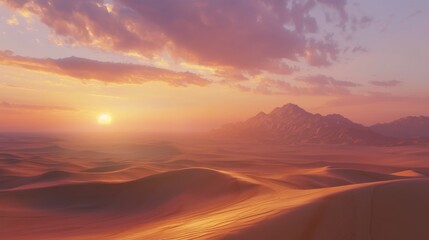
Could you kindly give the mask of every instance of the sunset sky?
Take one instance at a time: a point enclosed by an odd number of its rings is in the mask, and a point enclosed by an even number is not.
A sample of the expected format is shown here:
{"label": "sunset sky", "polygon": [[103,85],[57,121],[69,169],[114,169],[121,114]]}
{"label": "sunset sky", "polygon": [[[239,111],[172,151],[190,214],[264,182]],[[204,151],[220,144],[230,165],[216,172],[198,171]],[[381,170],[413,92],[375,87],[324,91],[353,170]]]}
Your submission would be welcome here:
{"label": "sunset sky", "polygon": [[[392,120],[409,115],[429,115],[429,44],[429,1],[425,0],[304,0],[300,1],[282,0],[91,0],[0,0],[0,131],[162,131],[204,131],[227,123],[246,119],[262,111],[266,112],[290,102],[297,104],[311,112],[324,114],[339,113],[352,120],[366,125]],[[97,118],[104,113],[112,117],[112,124],[97,124]]]}

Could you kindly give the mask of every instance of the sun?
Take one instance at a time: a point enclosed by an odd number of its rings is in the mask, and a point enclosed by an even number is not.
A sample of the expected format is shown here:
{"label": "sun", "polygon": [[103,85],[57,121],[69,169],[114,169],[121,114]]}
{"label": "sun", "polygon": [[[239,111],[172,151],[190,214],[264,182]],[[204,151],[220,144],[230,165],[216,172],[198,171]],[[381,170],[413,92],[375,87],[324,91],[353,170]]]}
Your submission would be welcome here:
{"label": "sun", "polygon": [[110,125],[112,121],[112,119],[111,115],[106,113],[103,113],[99,115],[97,119],[98,124],[103,125]]}

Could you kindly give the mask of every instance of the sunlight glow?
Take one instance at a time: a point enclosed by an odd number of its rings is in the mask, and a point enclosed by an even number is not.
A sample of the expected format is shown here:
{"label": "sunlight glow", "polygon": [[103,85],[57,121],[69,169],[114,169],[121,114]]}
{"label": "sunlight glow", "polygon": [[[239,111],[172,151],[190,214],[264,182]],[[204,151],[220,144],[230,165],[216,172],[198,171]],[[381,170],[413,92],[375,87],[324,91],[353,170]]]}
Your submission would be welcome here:
{"label": "sunlight glow", "polygon": [[100,114],[97,119],[98,124],[103,125],[110,125],[112,121],[112,118],[110,114],[104,113],[102,114]]}

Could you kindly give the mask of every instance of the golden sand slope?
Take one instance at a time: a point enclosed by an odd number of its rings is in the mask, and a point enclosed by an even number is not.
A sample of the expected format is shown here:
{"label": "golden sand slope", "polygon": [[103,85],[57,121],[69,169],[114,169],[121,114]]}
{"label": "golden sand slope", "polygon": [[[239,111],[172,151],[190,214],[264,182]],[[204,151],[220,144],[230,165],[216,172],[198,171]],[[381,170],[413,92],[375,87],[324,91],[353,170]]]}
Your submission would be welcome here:
{"label": "golden sand slope", "polygon": [[[426,219],[429,214],[429,169],[424,147],[373,148],[369,147],[295,147],[251,145],[242,144],[224,145],[214,142],[193,142],[172,147],[149,145],[134,145],[121,151],[107,152],[47,146],[7,149],[0,149],[0,239],[220,239],[295,239],[299,240],[386,239],[427,239],[429,232]],[[172,155],[171,149],[181,148]],[[161,152],[168,148],[168,155]]]}

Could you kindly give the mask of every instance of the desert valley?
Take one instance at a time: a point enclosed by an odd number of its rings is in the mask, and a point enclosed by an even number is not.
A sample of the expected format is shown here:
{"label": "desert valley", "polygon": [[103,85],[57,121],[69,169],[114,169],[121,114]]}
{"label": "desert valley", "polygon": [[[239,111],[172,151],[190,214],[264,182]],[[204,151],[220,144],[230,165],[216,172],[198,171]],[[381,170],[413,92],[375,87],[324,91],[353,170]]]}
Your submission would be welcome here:
{"label": "desert valley", "polygon": [[76,137],[72,135],[1,134],[0,150],[0,239],[303,239],[391,239],[425,239],[429,234],[426,220],[429,215],[429,151],[426,139],[429,121],[425,120],[417,134],[406,138],[385,136],[339,115],[323,116],[309,113],[294,104],[288,104],[269,113],[261,113],[245,122],[230,124],[204,135],[133,136],[93,135]]}

